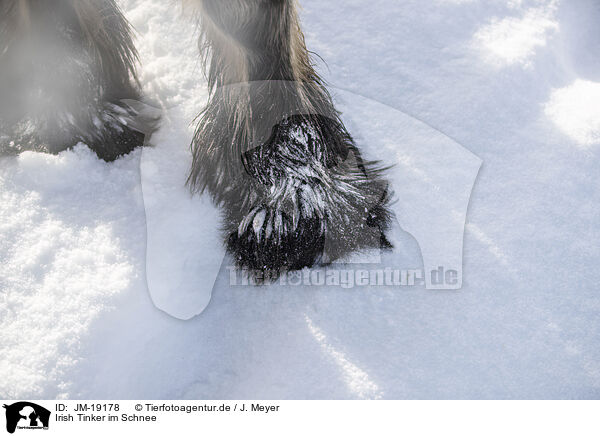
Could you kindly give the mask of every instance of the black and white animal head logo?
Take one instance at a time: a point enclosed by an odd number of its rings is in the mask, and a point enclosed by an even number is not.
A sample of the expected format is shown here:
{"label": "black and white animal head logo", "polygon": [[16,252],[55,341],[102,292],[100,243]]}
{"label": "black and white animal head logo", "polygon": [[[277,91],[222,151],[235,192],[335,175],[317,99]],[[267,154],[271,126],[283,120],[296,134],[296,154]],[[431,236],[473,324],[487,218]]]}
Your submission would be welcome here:
{"label": "black and white animal head logo", "polygon": [[51,412],[43,407],[31,402],[20,402],[10,405],[6,405],[2,406],[6,409],[6,428],[9,433],[14,433],[16,429],[48,429]]}

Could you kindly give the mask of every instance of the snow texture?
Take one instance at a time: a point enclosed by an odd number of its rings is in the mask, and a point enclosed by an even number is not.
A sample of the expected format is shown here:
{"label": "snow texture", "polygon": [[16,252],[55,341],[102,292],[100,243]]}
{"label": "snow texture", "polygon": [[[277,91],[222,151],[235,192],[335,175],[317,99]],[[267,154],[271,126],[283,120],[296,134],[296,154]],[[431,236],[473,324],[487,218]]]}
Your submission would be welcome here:
{"label": "snow texture", "polygon": [[[427,290],[423,287],[231,286],[227,257],[217,275],[204,274],[222,263],[223,249],[216,241],[219,213],[203,198],[191,197],[184,187],[194,120],[207,98],[206,85],[198,58],[194,26],[175,0],[121,0],[121,5],[135,28],[143,65],[141,78],[146,93],[163,113],[162,128],[152,140],[154,146],[107,164],[82,145],[56,156],[29,152],[0,160],[0,398],[135,398],[206,399],[251,398],[303,399],[438,398],[600,398],[600,296],[595,269],[600,261],[599,124],[600,61],[598,56],[600,8],[595,0],[389,0],[303,1],[302,18],[308,47],[327,60],[317,65],[331,86],[347,125],[368,157],[396,164],[392,175],[401,225],[393,236],[397,250],[381,256],[382,267],[421,268],[438,240],[441,252],[449,238],[435,232],[420,236],[410,232],[413,203],[425,207],[420,194],[428,182],[445,190],[465,166],[451,154],[435,155],[439,143],[463,147],[472,172],[483,162],[469,204],[464,238],[462,290]],[[200,315],[184,322],[154,306],[188,319],[205,308],[207,288],[213,300]],[[429,161],[439,170],[432,175],[418,171]],[[440,215],[451,209],[440,193]],[[414,155],[422,143],[428,152]]]}

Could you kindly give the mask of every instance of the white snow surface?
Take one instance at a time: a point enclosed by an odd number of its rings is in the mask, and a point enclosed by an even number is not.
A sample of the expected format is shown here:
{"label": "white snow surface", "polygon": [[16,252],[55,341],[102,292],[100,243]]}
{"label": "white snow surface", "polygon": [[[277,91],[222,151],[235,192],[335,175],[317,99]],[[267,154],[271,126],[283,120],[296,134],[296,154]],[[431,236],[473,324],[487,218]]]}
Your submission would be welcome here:
{"label": "white snow surface", "polygon": [[[600,262],[599,123],[600,47],[600,5],[594,0],[358,0],[333,1],[303,0],[301,16],[309,48],[322,56],[317,66],[334,91],[349,127],[368,156],[395,164],[408,175],[393,180],[417,180],[418,174],[400,151],[394,153],[389,112],[394,111],[422,126],[418,143],[432,143],[442,133],[484,161],[470,200],[465,234],[462,290],[443,291],[412,287],[230,287],[227,258],[217,277],[205,277],[198,265],[219,264],[224,254],[216,242],[203,246],[218,233],[218,214],[205,198],[191,197],[184,186],[194,119],[207,99],[206,85],[198,57],[195,28],[176,0],[120,0],[135,29],[142,60],[141,75],[146,95],[163,110],[162,128],[152,140],[153,146],[108,163],[102,162],[82,144],[57,156],[32,153],[0,159],[0,398],[295,399],[600,398],[600,288],[595,270]],[[164,292],[189,296],[197,286],[212,289],[212,299],[202,314],[184,322],[155,307],[170,304]],[[395,254],[381,256],[386,267],[419,268],[424,264],[419,245],[409,234],[399,232]],[[417,189],[408,182],[397,190],[398,207],[408,209]],[[412,140],[407,131],[398,131],[399,149]],[[171,273],[182,280],[168,290]],[[189,317],[206,305],[201,301]]]}

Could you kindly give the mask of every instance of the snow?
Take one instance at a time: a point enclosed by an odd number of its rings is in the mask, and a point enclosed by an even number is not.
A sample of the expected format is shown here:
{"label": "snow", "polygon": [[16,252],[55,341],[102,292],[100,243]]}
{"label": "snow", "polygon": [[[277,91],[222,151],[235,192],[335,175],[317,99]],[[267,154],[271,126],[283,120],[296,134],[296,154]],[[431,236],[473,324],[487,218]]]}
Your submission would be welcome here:
{"label": "snow", "polygon": [[578,79],[570,85],[553,91],[549,100],[545,107],[545,113],[555,124],[559,129],[571,138],[581,147],[587,147],[600,144],[600,108],[600,83]]}
{"label": "snow", "polygon": [[500,20],[496,19],[480,28],[474,36],[475,44],[480,46],[483,53],[491,63],[495,63],[499,66],[505,66],[519,63],[529,67],[529,58],[533,56],[538,48],[545,46],[551,33],[559,28],[553,17],[556,3],[552,2],[543,6],[526,10],[522,17],[507,17]]}
{"label": "snow", "polygon": [[[427,265],[428,253],[444,255],[430,263],[456,262],[456,256],[464,253],[461,290],[427,290],[424,286],[404,287],[369,286],[230,286],[229,258],[219,267],[224,254],[216,240],[218,213],[204,198],[191,197],[184,188],[194,118],[206,99],[205,83],[198,60],[194,26],[175,0],[121,0],[121,4],[136,29],[143,65],[141,78],[147,95],[164,114],[161,129],[152,140],[153,145],[109,164],[99,161],[83,144],[58,156],[28,153],[0,161],[0,396],[10,398],[207,398],[599,398],[600,388],[600,300],[595,269],[600,259],[598,168],[600,63],[597,57],[599,8],[595,0],[435,0],[347,0],[343,3],[303,0],[302,18],[309,48],[325,58],[317,64],[333,90],[347,124],[368,156],[397,163],[392,176],[402,230],[394,229],[395,253],[381,256],[382,268],[420,269]],[[455,201],[477,171],[481,167],[471,196]],[[432,185],[451,192],[438,194],[439,208],[426,199]],[[437,231],[420,233],[411,226],[435,224]],[[464,239],[460,228],[466,214]]]}

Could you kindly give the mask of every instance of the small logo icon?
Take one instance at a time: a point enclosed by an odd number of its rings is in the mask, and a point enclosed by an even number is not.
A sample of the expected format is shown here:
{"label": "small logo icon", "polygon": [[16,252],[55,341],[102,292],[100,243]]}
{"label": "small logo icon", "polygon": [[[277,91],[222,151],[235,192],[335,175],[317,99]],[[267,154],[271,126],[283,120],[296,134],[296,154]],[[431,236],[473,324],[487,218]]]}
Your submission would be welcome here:
{"label": "small logo icon", "polygon": [[48,429],[51,412],[43,407],[31,402],[18,402],[11,405],[6,405],[2,406],[6,409],[6,428],[9,433],[14,433],[16,429]]}

